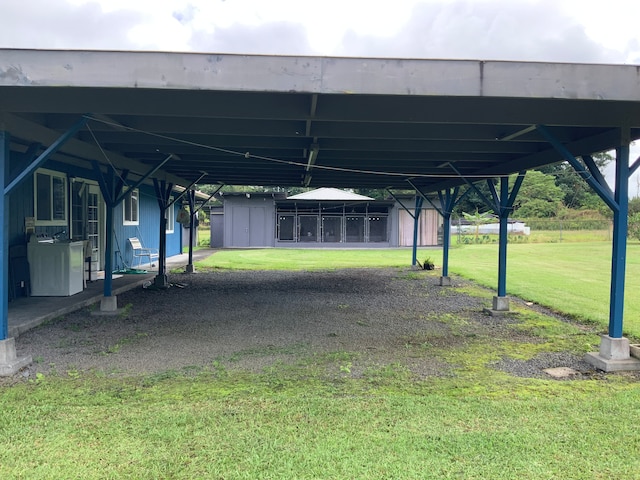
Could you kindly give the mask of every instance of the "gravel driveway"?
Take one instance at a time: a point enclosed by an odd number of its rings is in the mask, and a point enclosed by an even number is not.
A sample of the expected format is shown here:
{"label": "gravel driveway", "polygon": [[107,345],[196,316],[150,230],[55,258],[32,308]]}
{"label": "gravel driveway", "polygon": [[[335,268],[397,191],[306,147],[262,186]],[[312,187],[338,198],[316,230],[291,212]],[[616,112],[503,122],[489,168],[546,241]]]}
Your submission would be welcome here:
{"label": "gravel driveway", "polygon": [[[314,355],[342,354],[354,359],[349,368],[355,376],[372,364],[402,363],[418,378],[449,374],[451,367],[434,355],[416,355],[412,346],[427,339],[430,345],[440,348],[460,344],[467,336],[490,335],[498,338],[523,336],[508,327],[511,317],[491,317],[481,313],[486,300],[464,294],[457,289],[437,286],[438,277],[431,273],[406,269],[350,269],[318,272],[248,271],[215,271],[208,273],[170,275],[171,288],[162,291],[139,288],[117,296],[122,311],[118,316],[93,316],[89,310],[78,311],[23,334],[15,341],[19,355],[32,355],[34,363],[22,376],[89,370],[124,375],[194,370],[219,365],[258,372],[277,362],[292,362]],[[506,368],[524,376],[540,376],[542,368],[550,366],[571,366],[587,375],[595,372],[575,355],[554,353],[531,364],[506,362]],[[455,324],[455,318],[464,318],[463,325]],[[457,286],[466,284],[464,280],[454,279]],[[536,341],[528,338],[517,338],[523,341]]]}

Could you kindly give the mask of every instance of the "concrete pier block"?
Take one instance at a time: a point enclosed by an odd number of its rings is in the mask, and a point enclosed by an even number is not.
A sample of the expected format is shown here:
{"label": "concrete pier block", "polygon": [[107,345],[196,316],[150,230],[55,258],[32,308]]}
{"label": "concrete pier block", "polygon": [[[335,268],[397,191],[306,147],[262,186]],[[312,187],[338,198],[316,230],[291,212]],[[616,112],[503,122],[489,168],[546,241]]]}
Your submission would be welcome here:
{"label": "concrete pier block", "polygon": [[170,283],[166,274],[158,274],[154,279],[154,286],[157,288],[168,288],[170,287]]}
{"label": "concrete pier block", "polygon": [[585,361],[597,368],[606,372],[621,371],[633,371],[640,370],[640,360],[630,356],[630,345],[629,340],[623,337],[617,338],[613,338],[607,335],[602,335],[599,352],[590,352],[585,355]]}
{"label": "concrete pier block", "polygon": [[509,297],[504,297],[494,296],[492,306],[493,304],[493,310],[500,311],[509,311],[510,307],[509,302]]}
{"label": "concrete pier block", "polygon": [[509,307],[509,297],[505,297],[493,296],[492,309],[485,308],[483,313],[493,316],[502,315],[506,314],[510,312]]}
{"label": "concrete pier block", "polygon": [[0,340],[0,376],[11,376],[18,372],[21,369],[32,363],[32,356],[17,357],[15,346],[15,339],[12,337],[4,340]]}
{"label": "concrete pier block", "polygon": [[117,297],[115,296],[111,296],[107,297],[103,297],[101,300],[100,306],[100,310],[103,312],[108,312],[117,311]]}
{"label": "concrete pier block", "polygon": [[100,309],[91,311],[91,315],[96,316],[105,316],[116,315],[120,312],[117,307],[117,296],[113,296],[105,297],[103,296],[100,301]]}
{"label": "concrete pier block", "polygon": [[447,276],[441,276],[439,280],[439,285],[442,286],[450,286],[452,285],[451,278]]}
{"label": "concrete pier block", "polygon": [[630,343],[628,339],[623,337],[619,338],[613,338],[607,335],[601,336],[601,341],[599,355],[603,358],[611,360],[620,360],[629,358],[630,354]]}

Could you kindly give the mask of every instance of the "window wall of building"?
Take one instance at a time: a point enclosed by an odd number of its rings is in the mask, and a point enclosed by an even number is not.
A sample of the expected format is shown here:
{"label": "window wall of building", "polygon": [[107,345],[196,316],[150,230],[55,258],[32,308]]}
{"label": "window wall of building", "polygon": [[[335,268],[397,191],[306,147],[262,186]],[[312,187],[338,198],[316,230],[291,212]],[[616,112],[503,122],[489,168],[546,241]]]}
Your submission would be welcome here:
{"label": "window wall of building", "polygon": [[323,202],[282,202],[277,204],[276,217],[277,221],[276,229],[277,241],[285,242],[360,243],[389,242],[389,226],[388,218],[390,204],[373,204],[368,202],[351,204],[347,203]]}

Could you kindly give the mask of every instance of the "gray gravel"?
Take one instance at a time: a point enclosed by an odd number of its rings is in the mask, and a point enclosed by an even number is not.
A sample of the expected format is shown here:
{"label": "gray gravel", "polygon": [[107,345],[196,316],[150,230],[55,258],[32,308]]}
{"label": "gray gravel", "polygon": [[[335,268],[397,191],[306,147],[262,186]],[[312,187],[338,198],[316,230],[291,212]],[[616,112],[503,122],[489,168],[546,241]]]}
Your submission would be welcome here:
{"label": "gray gravel", "polygon": [[[437,285],[437,274],[407,269],[350,269],[323,272],[236,271],[170,275],[171,288],[160,291],[141,288],[119,295],[118,302],[123,311],[117,316],[95,316],[88,310],[79,311],[23,334],[16,342],[19,355],[31,355],[35,362],[22,376],[87,370],[115,375],[151,374],[172,370],[184,372],[197,371],[215,365],[258,372],[276,363],[291,363],[315,355],[333,355],[356,376],[376,365],[400,364],[409,369],[416,378],[453,374],[456,365],[449,365],[428,349],[460,345],[486,335],[537,343],[537,338],[524,335],[509,327],[518,317],[490,317],[481,312],[488,301]],[[526,363],[505,359],[493,366],[520,376],[543,377],[542,368],[568,366],[588,376],[597,374],[576,355],[569,352],[544,354]],[[455,285],[465,284],[464,280],[454,279]]]}

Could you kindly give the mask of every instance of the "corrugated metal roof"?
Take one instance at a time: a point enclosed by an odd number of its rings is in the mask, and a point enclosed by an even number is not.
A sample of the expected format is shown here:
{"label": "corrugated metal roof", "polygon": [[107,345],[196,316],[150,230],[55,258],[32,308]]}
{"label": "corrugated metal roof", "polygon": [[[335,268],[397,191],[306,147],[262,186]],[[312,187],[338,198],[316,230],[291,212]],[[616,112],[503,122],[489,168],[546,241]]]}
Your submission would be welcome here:
{"label": "corrugated metal roof", "polygon": [[374,200],[373,198],[334,188],[323,187],[311,191],[287,197],[288,200],[308,200],[331,201],[353,201]]}

